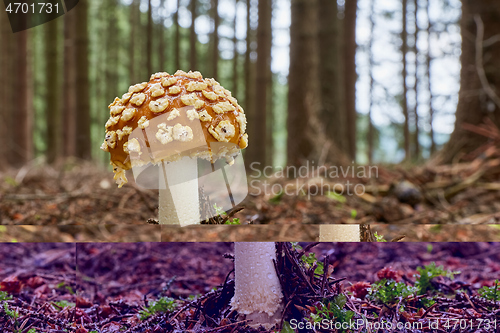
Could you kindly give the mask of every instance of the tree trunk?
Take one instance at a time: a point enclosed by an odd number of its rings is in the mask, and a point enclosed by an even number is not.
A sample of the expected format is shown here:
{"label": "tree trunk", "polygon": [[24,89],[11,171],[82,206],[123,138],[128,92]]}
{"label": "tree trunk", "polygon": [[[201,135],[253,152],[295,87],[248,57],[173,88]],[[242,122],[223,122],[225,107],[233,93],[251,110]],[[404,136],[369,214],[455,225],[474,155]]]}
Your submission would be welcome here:
{"label": "tree trunk", "polygon": [[212,36],[212,74],[213,78],[217,80],[218,76],[219,50],[219,38],[218,31],[220,23],[220,17],[218,12],[218,8],[219,0],[211,0],[212,8],[212,17],[214,24],[214,28]]}
{"label": "tree trunk", "polygon": [[75,73],[76,69],[75,54],[75,10],[67,12],[64,17],[64,73],[63,82],[64,80],[63,91],[64,95],[63,103],[64,107],[63,118],[63,154],[65,157],[72,156],[76,156],[76,92],[75,87],[76,81]]}
{"label": "tree trunk", "polygon": [[415,65],[415,81],[414,86],[415,98],[415,102],[413,118],[415,131],[414,134],[414,159],[418,161],[420,158],[419,127],[419,117],[418,112],[419,100],[418,102],[419,91],[418,87],[419,81],[418,71],[419,65],[418,57],[419,55],[418,44],[417,46],[419,31],[420,31],[418,23],[418,0],[414,0],[414,18],[415,24],[414,43]]}
{"label": "tree trunk", "polygon": [[[0,15],[0,25],[1,43],[3,52],[0,52],[0,97],[2,101],[4,101],[3,105],[0,109],[0,142],[9,142],[9,127],[8,123],[12,108],[11,100],[9,97],[12,93],[12,88],[11,73],[12,68],[11,64],[12,58],[12,38],[13,34],[6,15]],[[4,158],[9,154],[9,145],[2,144],[0,147],[0,155],[4,157],[0,161],[0,170],[6,169],[8,165],[8,159]]]}
{"label": "tree trunk", "polygon": [[368,146],[368,152],[367,150],[368,159],[370,166],[373,162],[374,150],[374,126],[372,117],[372,113],[374,102],[374,78],[373,74],[374,68],[374,57],[373,50],[374,32],[375,24],[374,20],[375,10],[375,0],[370,0],[370,35],[368,48],[369,56],[369,74],[370,78],[369,99],[368,124],[368,136],[367,140]]}
{"label": "tree trunk", "polygon": [[[158,25],[157,24],[158,32],[158,40],[159,38],[158,47],[158,71],[162,72],[165,71],[165,30],[164,21],[165,17],[160,13],[160,21]],[[161,7],[164,8],[165,4],[165,0],[161,0]]]}
{"label": "tree trunk", "polygon": [[427,0],[426,7],[426,13],[428,21],[427,28],[427,44],[428,46],[426,54],[426,74],[428,82],[428,92],[429,96],[428,107],[429,116],[430,138],[431,141],[430,152],[432,156],[436,151],[436,144],[434,134],[433,124],[434,118],[434,111],[432,103],[433,101],[433,94],[431,82],[431,65],[432,61],[430,45],[431,41],[431,37],[432,24],[430,18],[430,1],[432,0]]}
{"label": "tree trunk", "polygon": [[180,2],[177,0],[176,11],[174,15],[175,35],[175,54],[174,54],[176,70],[181,69],[180,60],[180,35],[179,16]]}
{"label": "tree trunk", "polygon": [[88,26],[88,1],[80,2],[75,16],[76,30],[76,46],[75,50],[76,56],[76,100],[76,156],[83,159],[91,159],[90,117],[89,84],[89,64],[88,53],[89,49]]}
{"label": "tree trunk", "polygon": [[257,32],[257,54],[256,71],[255,90],[256,97],[254,112],[255,117],[253,125],[249,128],[250,132],[248,136],[252,138],[252,145],[248,147],[248,158],[253,162],[258,162],[260,167],[266,166],[266,153],[269,149],[268,139],[269,131],[267,121],[269,117],[268,105],[268,100],[270,97],[270,83],[271,77],[270,72],[271,50],[272,34],[271,30],[272,0],[262,0],[258,2],[258,16],[259,18]]}
{"label": "tree trunk", "polygon": [[148,13],[147,11],[148,19],[147,24],[146,45],[146,66],[148,74],[149,75],[153,73],[153,66],[152,62],[153,54],[152,50],[153,38],[153,29],[152,10],[151,0],[148,0]]}
{"label": "tree trunk", "polygon": [[[320,69],[319,74],[321,94],[320,116],[328,137],[341,151],[347,154],[349,150],[348,141],[348,127],[346,118],[345,99],[343,60],[341,53],[342,38],[340,32],[340,21],[338,18],[338,11],[336,2],[329,0],[318,0],[318,36],[321,47],[319,47],[319,63]],[[328,153],[326,162],[334,163],[338,162],[336,154]]]}
{"label": "tree trunk", "polygon": [[345,4],[344,31],[344,55],[345,81],[345,87],[346,99],[345,103],[346,107],[347,135],[347,140],[348,148],[347,152],[348,156],[351,160],[355,160],[356,156],[356,125],[357,121],[356,112],[356,84],[357,78],[355,58],[356,54],[356,26],[357,0],[347,0]]}
{"label": "tree trunk", "polygon": [[[461,32],[462,36],[461,73],[460,82],[459,101],[457,106],[455,128],[446,146],[436,157],[432,163],[450,163],[466,154],[474,151],[486,142],[487,138],[463,129],[464,124],[480,125],[488,117],[500,128],[500,103],[499,99],[500,91],[500,70],[498,66],[498,59],[500,59],[500,43],[487,43],[488,39],[497,35],[500,30],[500,2],[493,0],[462,0]],[[484,29],[480,26],[484,23]]]}
{"label": "tree trunk", "polygon": [[315,118],[318,112],[318,100],[319,96],[318,87],[318,54],[316,40],[317,24],[316,0],[292,0],[291,6],[290,47],[290,65],[288,81],[289,87],[288,97],[287,140],[287,164],[291,166],[299,166],[305,163],[308,159],[315,158],[315,146],[320,143],[311,135],[314,130]]}
{"label": "tree trunk", "polygon": [[48,163],[52,164],[61,156],[62,148],[62,138],[61,115],[59,104],[60,89],[59,80],[60,75],[59,40],[59,18],[48,22],[43,26],[45,31],[45,51],[46,71],[45,75],[46,81],[46,106],[47,140],[46,158]]}
{"label": "tree trunk", "polygon": [[139,77],[137,69],[135,50],[136,50],[137,46],[135,43],[137,34],[137,27],[140,26],[140,19],[139,0],[133,0],[130,6],[130,27],[129,50],[129,70],[130,84],[132,84],[139,81]]}
{"label": "tree trunk", "polygon": [[407,59],[406,57],[408,52],[407,37],[407,0],[402,0],[402,31],[401,35],[402,43],[401,49],[402,57],[402,83],[403,87],[402,104],[402,108],[404,119],[403,129],[404,131],[404,141],[405,159],[408,160],[411,158],[410,153],[410,143],[409,120],[408,103],[407,99],[408,87],[406,82],[407,76]]}
{"label": "tree trunk", "polygon": [[[245,83],[245,91],[244,106],[248,124],[247,128],[247,133],[254,133],[253,126],[258,126],[258,122],[255,116],[255,86],[254,82],[255,78],[255,63],[251,60],[252,44],[255,41],[254,30],[252,30],[251,13],[253,9],[252,7],[251,0],[246,0],[246,6],[247,10],[246,17],[246,45],[244,69]],[[245,151],[245,162],[248,168],[253,161],[252,159],[250,147],[254,145],[254,138],[249,135],[249,147]]]}
{"label": "tree trunk", "polygon": [[234,4],[235,6],[235,14],[233,22],[233,59],[232,66],[233,64],[232,72],[233,76],[232,80],[233,82],[232,89],[232,93],[234,96],[238,96],[238,61],[239,55],[237,47],[238,45],[238,41],[236,31],[237,33],[237,13],[238,1],[240,0],[235,0]]}
{"label": "tree trunk", "polygon": [[197,38],[195,26],[195,22],[197,17],[197,1],[199,0],[191,0],[190,6],[191,16],[192,18],[190,30],[190,69],[194,71],[198,69],[197,60],[197,50],[196,46],[197,42]]}
{"label": "tree trunk", "polygon": [[[33,155],[32,124],[31,96],[30,79],[30,66],[28,48],[28,36],[29,30],[24,30],[13,35],[14,48],[13,57],[14,61],[12,65],[13,72],[10,77],[14,79],[8,80],[14,83],[11,98],[12,104],[9,124],[10,134],[10,141],[9,146],[10,154],[10,164],[15,167],[19,167],[25,164],[32,159]],[[23,19],[28,19],[24,16]]]}

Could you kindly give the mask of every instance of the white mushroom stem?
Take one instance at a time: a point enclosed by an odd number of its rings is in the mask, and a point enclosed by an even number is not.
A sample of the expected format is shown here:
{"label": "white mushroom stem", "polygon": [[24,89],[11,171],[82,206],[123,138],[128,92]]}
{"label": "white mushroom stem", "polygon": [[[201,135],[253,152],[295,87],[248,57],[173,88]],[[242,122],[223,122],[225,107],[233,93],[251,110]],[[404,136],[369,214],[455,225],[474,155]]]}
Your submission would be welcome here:
{"label": "white mushroom stem", "polygon": [[268,329],[280,322],[284,306],[282,289],[272,260],[276,260],[276,252],[275,243],[269,242],[235,242],[235,293],[231,302],[232,310],[236,310],[240,314],[246,315],[246,319],[252,320],[249,324],[254,327],[262,326]]}
{"label": "white mushroom stem", "polygon": [[[200,223],[198,180],[198,174],[197,159],[186,156],[175,162],[168,163],[163,162],[160,166],[159,214],[159,224],[170,224],[183,226]],[[167,189],[163,189],[166,185]]]}
{"label": "white mushroom stem", "polygon": [[360,242],[360,225],[319,225],[319,242]]}

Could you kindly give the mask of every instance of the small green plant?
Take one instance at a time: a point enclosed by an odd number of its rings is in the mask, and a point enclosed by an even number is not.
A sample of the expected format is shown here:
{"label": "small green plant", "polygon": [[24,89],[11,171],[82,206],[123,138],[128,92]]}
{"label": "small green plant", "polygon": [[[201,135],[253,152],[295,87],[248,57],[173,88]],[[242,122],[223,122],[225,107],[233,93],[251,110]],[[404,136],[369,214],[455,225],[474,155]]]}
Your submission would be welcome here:
{"label": "small green plant", "polygon": [[[320,307],[316,307],[316,313],[311,313],[310,318],[315,322],[321,322],[324,320],[334,320],[339,323],[350,322],[353,318],[355,314],[353,311],[347,310],[344,309],[345,305],[347,302],[347,297],[343,294],[339,294],[331,301],[326,304],[322,302]],[[339,332],[346,332],[345,328],[338,331]]]}
{"label": "small green plant", "polygon": [[411,295],[417,292],[418,288],[406,285],[404,282],[397,282],[393,280],[389,280],[384,278],[377,282],[373,283],[369,289],[369,293],[368,298],[373,300],[382,302],[387,304],[394,303]]}
{"label": "small green plant", "polygon": [[315,274],[322,275],[324,272],[324,266],[322,262],[318,261],[314,253],[310,253],[302,256],[301,259],[304,264],[305,264],[306,268],[310,268],[314,266],[316,263],[317,267],[315,269]]}
{"label": "small green plant", "polygon": [[478,290],[478,292],[481,296],[482,297],[495,302],[500,299],[500,283],[498,279],[496,279],[493,287],[482,287],[482,288]]}
{"label": "small green plant", "polygon": [[150,304],[146,309],[139,312],[141,320],[147,319],[149,317],[159,312],[165,312],[172,311],[176,308],[176,304],[174,299],[169,297],[162,297],[156,301],[150,302]]}
{"label": "small green plant", "polygon": [[6,292],[0,291],[0,301],[4,301],[12,299],[12,296],[10,295]]}
{"label": "small green plant", "polygon": [[269,202],[273,204],[278,204],[282,201],[281,200],[285,193],[283,190],[280,190],[276,195],[269,199]]}
{"label": "small green plant", "polygon": [[440,276],[444,276],[453,279],[455,274],[459,274],[461,272],[453,272],[445,270],[442,266],[436,266],[435,262],[432,263],[423,267],[417,267],[418,274],[415,276],[417,279],[415,285],[418,289],[419,295],[423,295],[428,291],[433,289],[431,282],[432,279]]}
{"label": "small green plant", "polygon": [[[227,214],[222,207],[218,207],[215,203],[213,206],[216,214],[217,215],[222,217],[223,216],[227,216]],[[228,225],[240,225],[241,223],[239,219],[240,218],[235,218],[232,220],[229,219],[223,224]]]}
{"label": "small green plant", "polygon": [[378,235],[377,231],[376,233],[375,231],[374,236],[376,240],[376,242],[387,242],[384,238],[384,236],[380,235]]}
{"label": "small green plant", "polygon": [[14,310],[10,310],[8,304],[5,302],[3,305],[5,313],[10,317],[14,319],[17,319],[19,317],[19,313],[18,312]]}
{"label": "small green plant", "polygon": [[229,225],[240,225],[241,223],[239,218],[234,218],[231,222],[231,220],[226,221],[224,224]]}
{"label": "small green plant", "polygon": [[329,191],[326,193],[326,197],[328,197],[328,198],[338,202],[341,204],[343,204],[346,202],[346,198],[340,194],[339,194],[334,191]]}
{"label": "small green plant", "polygon": [[295,333],[295,332],[292,328],[290,323],[288,321],[284,321],[283,324],[283,326],[280,332],[278,333]]}
{"label": "small green plant", "polygon": [[37,333],[36,329],[32,328],[28,330],[27,333]]}
{"label": "small green plant", "polygon": [[51,303],[60,309],[62,310],[63,309],[67,307],[75,307],[76,305],[75,303],[69,302],[65,300],[60,300],[62,301],[56,301]]}
{"label": "small green plant", "polygon": [[356,219],[357,215],[357,211],[356,209],[352,209],[351,212],[351,217],[352,219]]}

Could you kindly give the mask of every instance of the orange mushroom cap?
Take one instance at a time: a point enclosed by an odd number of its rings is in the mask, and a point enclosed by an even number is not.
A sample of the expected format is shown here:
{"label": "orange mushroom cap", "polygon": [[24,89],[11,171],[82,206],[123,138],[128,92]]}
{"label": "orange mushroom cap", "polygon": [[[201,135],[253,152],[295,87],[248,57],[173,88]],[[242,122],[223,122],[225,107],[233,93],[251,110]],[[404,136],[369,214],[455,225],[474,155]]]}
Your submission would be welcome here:
{"label": "orange mushroom cap", "polygon": [[[165,72],[153,74],[149,81],[130,86],[128,92],[123,95],[121,99],[117,97],[109,106],[110,116],[106,124],[106,134],[101,149],[110,153],[110,161],[115,173],[115,178],[120,187],[127,182],[124,171],[135,165],[143,165],[151,162],[155,164],[161,161],[173,162],[185,156],[204,158],[210,160],[225,157],[230,163],[239,150],[247,147],[249,137],[246,133],[246,119],[244,111],[230,92],[213,79],[203,79],[200,72],[186,72],[178,70],[173,76]],[[217,142],[222,144],[211,144]]]}

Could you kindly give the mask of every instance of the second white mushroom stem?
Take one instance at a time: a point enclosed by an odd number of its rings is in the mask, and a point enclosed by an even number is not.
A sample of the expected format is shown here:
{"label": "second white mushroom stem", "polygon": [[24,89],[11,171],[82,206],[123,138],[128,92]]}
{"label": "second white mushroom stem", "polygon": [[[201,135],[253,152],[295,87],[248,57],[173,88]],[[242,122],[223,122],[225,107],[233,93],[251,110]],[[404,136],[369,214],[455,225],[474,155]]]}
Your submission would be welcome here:
{"label": "second white mushroom stem", "polygon": [[360,225],[337,225],[333,224],[331,225],[319,225],[319,242],[360,242]]}
{"label": "second white mushroom stem", "polygon": [[273,260],[276,260],[276,250],[275,243],[269,242],[235,242],[235,293],[231,303],[232,309],[237,311],[251,321],[250,325],[256,327],[261,325],[268,329],[280,322],[282,313],[284,307],[283,300],[283,295],[280,282],[276,272]]}
{"label": "second white mushroom stem", "polygon": [[184,226],[192,224],[200,224],[198,181],[198,172],[197,159],[186,156],[175,162],[168,163],[164,162],[160,165],[159,177],[160,181],[159,200],[159,223]]}

